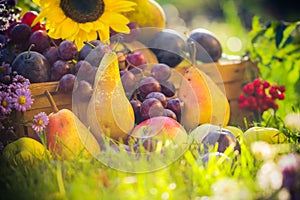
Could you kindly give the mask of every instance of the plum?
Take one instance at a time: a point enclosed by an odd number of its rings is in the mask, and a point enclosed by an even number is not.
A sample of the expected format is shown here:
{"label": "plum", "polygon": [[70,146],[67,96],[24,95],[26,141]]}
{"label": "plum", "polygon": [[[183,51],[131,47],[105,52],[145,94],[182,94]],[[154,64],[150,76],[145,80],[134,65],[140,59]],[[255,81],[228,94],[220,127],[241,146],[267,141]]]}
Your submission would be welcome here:
{"label": "plum", "polygon": [[31,83],[46,82],[50,80],[50,65],[47,59],[40,53],[33,51],[28,50],[28,51],[20,53],[14,60],[12,63],[12,70],[17,72],[18,74],[23,76],[26,78],[28,78]]}
{"label": "plum", "polygon": [[182,36],[181,35],[174,31],[169,29],[165,29],[157,33],[149,40],[148,39],[147,45],[151,51],[155,54],[159,62],[159,63],[163,63],[169,65],[167,66],[173,67],[177,66],[183,59],[181,55],[184,50],[186,50],[186,43]]}
{"label": "plum", "polygon": [[104,44],[99,40],[93,40],[89,42],[86,42],[84,46],[80,49],[78,57],[78,60],[84,60],[88,54],[89,54],[91,50],[95,48],[97,46],[101,44]]}
{"label": "plum", "polygon": [[189,44],[193,41],[195,42],[196,46],[196,59],[201,61],[205,63],[217,62],[221,57],[222,55],[222,47],[218,39],[209,31],[205,29],[199,28],[192,31],[187,41],[188,45]]}
{"label": "plum", "polygon": [[228,130],[223,129],[219,129],[217,130],[213,130],[207,133],[207,134],[203,139],[201,143],[204,144],[204,152],[209,152],[211,148],[218,144],[218,147],[217,152],[224,153],[227,148],[232,145],[233,145],[234,150],[240,153],[241,151],[241,150],[239,142],[233,134]]}

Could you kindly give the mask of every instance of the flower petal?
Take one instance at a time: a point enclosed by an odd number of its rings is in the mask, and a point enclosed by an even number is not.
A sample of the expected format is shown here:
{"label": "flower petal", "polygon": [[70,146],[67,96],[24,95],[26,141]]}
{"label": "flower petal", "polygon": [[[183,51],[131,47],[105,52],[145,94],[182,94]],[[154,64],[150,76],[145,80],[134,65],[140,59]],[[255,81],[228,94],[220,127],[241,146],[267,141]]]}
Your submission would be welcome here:
{"label": "flower petal", "polygon": [[61,31],[61,38],[64,39],[68,38],[73,36],[73,38],[77,34],[79,29],[78,24],[74,22],[74,21],[69,18],[67,18],[60,24],[59,28]]}
{"label": "flower petal", "polygon": [[102,21],[106,24],[109,25],[114,23],[121,24],[119,23],[128,24],[130,22],[128,18],[121,14],[113,12],[107,12],[103,14],[100,19]]}
{"label": "flower petal", "polygon": [[118,12],[126,12],[135,10],[135,8],[134,8],[137,4],[133,2],[129,1],[113,1],[109,2],[109,8],[107,5],[106,9],[109,13],[111,11]]}
{"label": "flower petal", "polygon": [[104,24],[103,23],[103,27],[100,31],[99,29],[98,31],[100,38],[100,40],[104,42],[108,41],[110,35],[109,32],[109,26],[108,26]]}

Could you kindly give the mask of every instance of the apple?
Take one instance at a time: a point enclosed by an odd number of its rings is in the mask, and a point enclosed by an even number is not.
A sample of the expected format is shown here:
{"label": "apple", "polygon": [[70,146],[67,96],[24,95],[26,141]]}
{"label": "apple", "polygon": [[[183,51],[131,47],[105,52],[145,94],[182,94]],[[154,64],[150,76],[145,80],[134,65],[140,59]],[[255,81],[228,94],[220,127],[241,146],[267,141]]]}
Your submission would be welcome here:
{"label": "apple", "polygon": [[252,142],[259,141],[264,141],[270,144],[282,143],[283,142],[286,140],[286,136],[277,129],[276,128],[268,127],[260,127],[256,126],[248,129],[242,135],[243,140],[246,145],[250,146]]}
{"label": "apple", "polygon": [[[173,144],[178,147],[180,147],[182,151],[187,148],[189,143],[189,139],[188,135],[186,131],[182,125],[172,118],[164,116],[156,116],[158,117],[153,117],[146,120],[137,125],[131,132],[130,136],[143,145],[145,149],[151,152],[156,151],[164,150],[169,147],[173,147],[170,145]],[[162,147],[162,150],[157,148]],[[161,143],[161,145],[158,144]]]}

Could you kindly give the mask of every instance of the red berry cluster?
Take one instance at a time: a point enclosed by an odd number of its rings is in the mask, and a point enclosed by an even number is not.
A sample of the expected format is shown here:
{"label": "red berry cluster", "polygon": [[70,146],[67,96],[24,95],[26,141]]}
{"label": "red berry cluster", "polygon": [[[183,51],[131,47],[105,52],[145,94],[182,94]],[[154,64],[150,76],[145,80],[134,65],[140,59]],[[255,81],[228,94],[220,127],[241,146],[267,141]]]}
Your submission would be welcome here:
{"label": "red berry cluster", "polygon": [[264,81],[259,78],[256,78],[253,82],[247,83],[243,88],[243,90],[244,94],[241,94],[239,98],[239,107],[243,109],[246,109],[255,113],[262,113],[270,108],[272,108],[276,110],[278,109],[278,104],[274,101],[278,100],[282,100],[286,97],[284,95],[285,89],[285,88],[286,87],[277,85],[276,83],[271,85],[268,81]]}

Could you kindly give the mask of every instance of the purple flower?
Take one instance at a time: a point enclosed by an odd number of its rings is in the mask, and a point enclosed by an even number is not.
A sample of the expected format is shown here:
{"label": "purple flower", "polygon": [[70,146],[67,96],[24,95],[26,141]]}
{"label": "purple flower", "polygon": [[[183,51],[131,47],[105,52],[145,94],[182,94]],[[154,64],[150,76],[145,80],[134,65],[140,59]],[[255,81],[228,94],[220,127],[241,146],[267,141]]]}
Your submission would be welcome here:
{"label": "purple flower", "polygon": [[11,96],[10,97],[9,93],[2,91],[0,91],[0,110],[1,115],[7,115],[11,113],[13,104]]}
{"label": "purple flower", "polygon": [[47,114],[44,112],[40,112],[40,113],[34,116],[32,126],[33,130],[37,133],[39,133],[43,131],[46,127],[48,125],[49,121]]}
{"label": "purple flower", "polygon": [[16,84],[21,86],[27,88],[29,87],[30,83],[29,79],[24,78],[22,75],[15,75],[17,76],[13,77],[13,83],[17,83]]}
{"label": "purple flower", "polygon": [[0,64],[0,77],[2,77],[3,76],[11,73],[11,69],[10,64],[4,62],[3,61],[1,66]]}
{"label": "purple flower", "polygon": [[32,99],[30,90],[29,89],[19,88],[17,89],[16,90],[14,95],[13,93],[14,103],[14,107],[17,111],[21,111],[24,112],[28,109],[30,108],[33,103],[33,99]]}
{"label": "purple flower", "polygon": [[0,91],[7,91],[8,87],[6,84],[2,83],[0,83]]}

